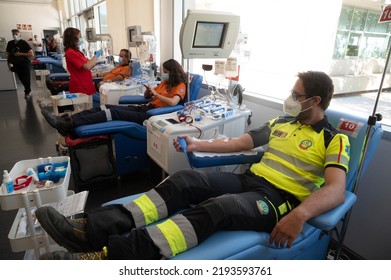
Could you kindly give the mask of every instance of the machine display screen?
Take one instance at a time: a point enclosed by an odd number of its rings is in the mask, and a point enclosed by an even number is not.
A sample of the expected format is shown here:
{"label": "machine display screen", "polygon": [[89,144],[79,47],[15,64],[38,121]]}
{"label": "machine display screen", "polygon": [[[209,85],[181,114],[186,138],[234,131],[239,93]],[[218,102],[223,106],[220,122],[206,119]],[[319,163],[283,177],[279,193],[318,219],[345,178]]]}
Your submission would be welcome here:
{"label": "machine display screen", "polygon": [[97,40],[96,34],[96,30],[93,28],[86,28],[86,37],[88,42],[96,42]]}
{"label": "machine display screen", "polygon": [[184,19],[181,27],[179,40],[182,54],[182,57],[186,59],[203,58],[203,59],[210,58],[225,58],[229,57],[235,45],[240,27],[240,17],[230,13],[215,11],[189,10],[185,19]]}
{"label": "machine display screen", "polygon": [[87,40],[90,41],[94,40],[93,34],[92,31],[87,31],[86,36],[87,34]]}
{"label": "machine display screen", "polygon": [[225,33],[225,28],[226,24],[217,22],[204,22],[200,21],[196,23],[196,28],[193,43],[193,48],[222,48],[223,42],[223,37]]}

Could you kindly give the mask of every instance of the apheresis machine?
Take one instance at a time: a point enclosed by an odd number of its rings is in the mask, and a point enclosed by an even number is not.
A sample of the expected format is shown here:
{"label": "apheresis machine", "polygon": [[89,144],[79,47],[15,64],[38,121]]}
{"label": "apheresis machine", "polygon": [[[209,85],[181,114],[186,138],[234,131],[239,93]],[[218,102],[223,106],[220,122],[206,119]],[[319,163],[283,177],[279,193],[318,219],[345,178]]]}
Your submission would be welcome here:
{"label": "apheresis machine", "polygon": [[169,114],[154,116],[147,120],[147,150],[148,154],[166,173],[171,174],[177,171],[190,168],[189,164],[183,154],[176,152],[172,143],[174,139],[183,134],[187,134],[198,139],[211,139],[233,137],[237,137],[241,135],[245,132],[246,122],[247,118],[251,115],[251,111],[247,109],[233,105],[222,99],[213,99],[209,96],[204,98],[189,102],[185,106],[183,110]]}

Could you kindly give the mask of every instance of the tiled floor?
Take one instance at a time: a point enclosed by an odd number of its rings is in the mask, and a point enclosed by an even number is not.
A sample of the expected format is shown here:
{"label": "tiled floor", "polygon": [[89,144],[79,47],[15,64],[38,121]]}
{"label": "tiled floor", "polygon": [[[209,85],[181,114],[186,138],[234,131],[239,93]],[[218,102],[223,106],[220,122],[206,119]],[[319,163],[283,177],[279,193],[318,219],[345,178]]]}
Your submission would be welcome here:
{"label": "tiled floor", "polygon": [[[26,102],[24,98],[23,87],[18,81],[18,91],[0,91],[0,128],[2,131],[0,139],[0,170],[10,170],[16,162],[27,159],[34,159],[40,157],[57,156],[56,146],[57,132],[51,127],[48,124],[41,114],[37,100],[41,89],[36,86],[34,73],[32,71],[32,99]],[[157,179],[152,180],[151,174],[146,172],[139,172],[126,175],[108,184],[94,186],[89,192],[86,208],[98,207],[103,203],[107,201],[149,189],[154,186],[152,181],[156,182]],[[8,211],[0,210],[0,260],[15,260],[24,258],[24,252],[12,252],[8,238],[9,231],[16,214],[17,210],[12,210]],[[72,179],[68,189],[73,189]],[[155,172],[160,175],[160,169]]]}

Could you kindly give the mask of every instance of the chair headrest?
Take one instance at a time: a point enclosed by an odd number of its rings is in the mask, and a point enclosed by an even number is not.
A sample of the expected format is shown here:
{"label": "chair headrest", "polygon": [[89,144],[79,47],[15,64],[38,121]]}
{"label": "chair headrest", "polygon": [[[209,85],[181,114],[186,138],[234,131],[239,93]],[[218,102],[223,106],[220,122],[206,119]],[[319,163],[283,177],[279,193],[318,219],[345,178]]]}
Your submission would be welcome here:
{"label": "chair headrest", "polygon": [[[201,75],[195,74],[190,74],[191,79],[188,87],[188,91],[190,92],[190,96],[189,100],[192,101],[197,99],[198,95],[199,92],[202,85],[203,78]],[[182,104],[188,102],[188,92],[187,92],[184,99],[181,103]]]}
{"label": "chair headrest", "polygon": [[132,61],[131,63],[132,71],[132,77],[133,77],[137,76],[142,75],[142,71],[140,62],[136,61]]}
{"label": "chair headrest", "polygon": [[[366,138],[368,125],[368,117],[358,115],[354,115],[346,112],[338,111],[329,108],[326,112],[329,123],[333,125],[339,132],[348,136],[351,147],[350,148],[350,153],[349,170],[347,176],[347,189],[352,191],[355,181],[355,177],[357,173],[360,161],[362,156],[364,144]],[[371,127],[369,140],[366,153],[363,164],[363,171],[364,171],[372,157],[380,141],[383,131],[380,122]]]}

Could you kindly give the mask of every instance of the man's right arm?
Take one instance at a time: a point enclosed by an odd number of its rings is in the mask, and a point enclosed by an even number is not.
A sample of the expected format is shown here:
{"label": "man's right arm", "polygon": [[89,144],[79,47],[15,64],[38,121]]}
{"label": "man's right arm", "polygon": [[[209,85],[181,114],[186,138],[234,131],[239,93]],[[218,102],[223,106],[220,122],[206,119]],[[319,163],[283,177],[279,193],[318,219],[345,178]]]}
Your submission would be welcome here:
{"label": "man's right arm", "polygon": [[[187,147],[187,151],[192,152],[190,151],[207,152],[225,153],[234,152],[238,152],[254,148],[253,140],[251,136],[246,133],[239,137],[233,138],[223,138],[207,140],[203,140],[195,139],[187,135],[179,137],[186,139]],[[174,146],[178,152],[180,150],[179,143],[174,138]]]}

